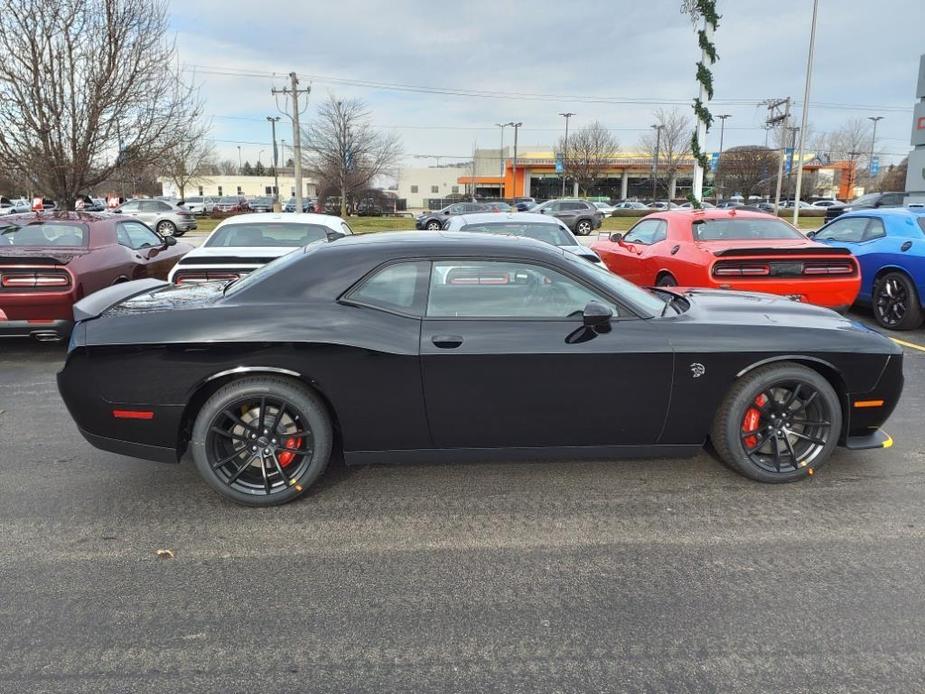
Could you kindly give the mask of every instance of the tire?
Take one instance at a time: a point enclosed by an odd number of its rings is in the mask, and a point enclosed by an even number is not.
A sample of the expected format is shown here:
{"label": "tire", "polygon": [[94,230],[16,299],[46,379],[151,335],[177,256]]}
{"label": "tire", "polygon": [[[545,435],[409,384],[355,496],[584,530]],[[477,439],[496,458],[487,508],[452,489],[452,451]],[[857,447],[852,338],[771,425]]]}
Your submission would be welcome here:
{"label": "tire", "polygon": [[659,276],[656,282],[656,287],[674,287],[678,286],[677,280],[669,273],[664,273],[660,276]]}
{"label": "tire", "polygon": [[824,465],[838,444],[842,421],[841,402],[831,384],[822,376],[811,369],[797,364],[781,363],[758,368],[746,375],[734,385],[717,412],[711,434],[711,440],[718,455],[729,467],[753,480],[770,483],[794,482],[805,478]]}
{"label": "tire", "polygon": [[873,314],[879,325],[885,328],[895,330],[909,330],[917,328],[923,322],[923,313],[918,294],[915,286],[908,276],[900,272],[891,272],[876,280],[873,293]]}
{"label": "tire", "polygon": [[425,229],[431,231],[440,230],[442,227],[441,223],[435,220],[430,220],[425,224]]}
{"label": "tire", "polygon": [[177,228],[175,224],[169,220],[162,220],[157,223],[156,227],[156,231],[162,236],[171,236],[176,235]]}
{"label": "tire", "polygon": [[[203,405],[195,419],[190,446],[195,466],[205,482],[221,495],[237,503],[250,506],[271,506],[287,503],[303,493],[324,471],[331,456],[333,436],[330,417],[323,402],[314,392],[295,382],[279,377],[252,377],[234,381],[220,388]],[[263,420],[261,412],[273,419]],[[258,429],[262,426],[266,434]]]}
{"label": "tire", "polygon": [[576,222],[576,228],[575,233],[580,236],[589,236],[593,228],[593,223],[589,220],[583,219]]}

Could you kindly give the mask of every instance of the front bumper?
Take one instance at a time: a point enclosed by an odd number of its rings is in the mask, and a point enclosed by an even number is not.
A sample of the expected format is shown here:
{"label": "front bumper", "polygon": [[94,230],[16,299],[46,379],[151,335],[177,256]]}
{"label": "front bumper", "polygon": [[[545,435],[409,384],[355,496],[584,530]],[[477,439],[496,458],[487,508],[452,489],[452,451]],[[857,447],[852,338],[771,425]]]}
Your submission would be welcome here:
{"label": "front bumper", "polygon": [[852,436],[848,436],[843,447],[854,450],[862,450],[882,448],[890,448],[893,444],[893,440],[887,433],[880,429],[876,429],[867,434],[861,434]]}

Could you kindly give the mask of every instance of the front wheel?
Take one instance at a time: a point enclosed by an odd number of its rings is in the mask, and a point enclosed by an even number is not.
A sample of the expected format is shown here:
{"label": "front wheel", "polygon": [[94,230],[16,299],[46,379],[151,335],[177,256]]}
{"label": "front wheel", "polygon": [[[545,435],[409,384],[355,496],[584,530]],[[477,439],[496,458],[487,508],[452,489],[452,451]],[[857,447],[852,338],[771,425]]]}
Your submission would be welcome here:
{"label": "front wheel", "polygon": [[888,329],[899,330],[907,330],[914,329],[922,323],[923,315],[922,309],[915,285],[905,274],[898,272],[890,272],[876,282],[873,294],[873,303],[874,315],[879,325]]}
{"label": "front wheel", "polygon": [[441,225],[437,220],[432,220],[427,223],[425,228],[432,231],[439,230],[443,227]]}
{"label": "front wheel", "polygon": [[271,506],[288,502],[300,495],[320,476],[328,463],[332,448],[332,427],[325,405],[312,391],[292,381],[271,377],[255,377],[235,381],[219,389],[207,400],[195,420],[191,441],[192,454],[197,470],[209,486],[232,501],[249,506]]}
{"label": "front wheel", "polygon": [[591,221],[587,220],[580,220],[576,226],[576,233],[581,236],[586,236],[590,234],[592,230],[592,225]]}
{"label": "front wheel", "polygon": [[177,234],[177,230],[176,225],[172,222],[168,220],[163,220],[157,223],[156,229],[158,233],[162,236],[173,236]]}
{"label": "front wheel", "polygon": [[754,480],[773,483],[792,482],[802,479],[825,463],[837,445],[842,423],[841,405],[835,390],[826,379],[812,369],[796,364],[782,364],[761,367],[743,377],[732,389],[717,412],[711,435],[712,444],[723,461],[738,472]]}

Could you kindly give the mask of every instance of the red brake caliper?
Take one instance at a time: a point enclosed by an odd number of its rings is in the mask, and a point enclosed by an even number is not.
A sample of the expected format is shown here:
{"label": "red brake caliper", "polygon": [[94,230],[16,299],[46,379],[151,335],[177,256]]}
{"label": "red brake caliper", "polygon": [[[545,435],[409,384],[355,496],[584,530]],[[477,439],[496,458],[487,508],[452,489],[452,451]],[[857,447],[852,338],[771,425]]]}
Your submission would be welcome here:
{"label": "red brake caliper", "polygon": [[[286,467],[291,464],[297,454],[289,451],[284,451],[278,454],[278,458],[279,462],[282,467]],[[298,449],[302,443],[302,439],[291,437],[284,441],[283,447],[287,448]]]}
{"label": "red brake caliper", "polygon": [[[754,405],[747,410],[744,416],[742,424],[742,432],[745,433],[756,431],[758,429],[760,421],[760,412],[759,408],[763,407],[767,402],[767,398],[764,394],[760,394],[754,401]],[[748,448],[752,448],[756,446],[758,442],[757,436],[752,435],[744,438],[744,443]]]}

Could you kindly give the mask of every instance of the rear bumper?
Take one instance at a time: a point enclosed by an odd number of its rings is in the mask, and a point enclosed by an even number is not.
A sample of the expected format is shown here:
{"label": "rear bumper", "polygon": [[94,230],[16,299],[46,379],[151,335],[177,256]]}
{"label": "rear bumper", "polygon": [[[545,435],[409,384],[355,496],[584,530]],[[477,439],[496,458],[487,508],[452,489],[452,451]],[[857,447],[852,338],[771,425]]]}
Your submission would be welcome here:
{"label": "rear bumper", "polygon": [[738,291],[767,293],[787,297],[798,301],[828,308],[844,313],[855,301],[860,289],[860,276],[841,279],[785,280],[749,280],[743,281],[731,280],[719,282],[711,278],[708,285],[712,288]]}
{"label": "rear bumper", "polygon": [[0,320],[0,338],[15,338],[32,337],[44,341],[67,340],[73,328],[73,321],[59,319],[57,320]]}
{"label": "rear bumper", "polygon": [[177,228],[183,231],[188,231],[197,229],[197,221],[194,219],[190,219],[188,220],[181,220],[177,222]]}

